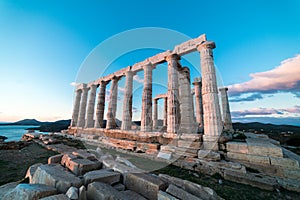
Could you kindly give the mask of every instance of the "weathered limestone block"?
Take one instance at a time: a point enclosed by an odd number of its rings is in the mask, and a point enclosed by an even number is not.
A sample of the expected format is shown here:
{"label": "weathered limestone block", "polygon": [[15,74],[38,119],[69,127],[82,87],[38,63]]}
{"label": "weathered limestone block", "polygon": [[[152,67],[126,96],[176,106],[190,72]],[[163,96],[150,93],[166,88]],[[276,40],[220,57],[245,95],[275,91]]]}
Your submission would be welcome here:
{"label": "weathered limestone block", "polygon": [[245,140],[247,141],[248,149],[249,154],[259,155],[270,156],[279,157],[283,157],[283,155],[282,148],[273,144],[259,139],[249,138]]}
{"label": "weathered limestone block", "polygon": [[96,170],[100,168],[101,168],[101,163],[97,160],[93,161],[86,159],[82,159],[73,155],[69,154],[65,154],[62,159],[61,164],[67,168],[73,173],[76,175],[82,175],[87,172],[89,171]]}
{"label": "weathered limestone block", "polygon": [[271,165],[286,167],[291,168],[299,168],[299,164],[298,161],[297,161],[293,159],[288,158],[272,157],[272,156],[270,157]]}
{"label": "weathered limestone block", "polygon": [[32,182],[32,178],[37,168],[41,165],[43,164],[41,163],[37,163],[29,167],[26,173],[25,178],[29,177],[27,178],[29,178],[29,182]]}
{"label": "weathered limestone block", "polygon": [[148,200],[139,194],[135,192],[130,190],[125,190],[127,191],[121,191],[121,194],[128,198],[128,199],[133,200]]}
{"label": "weathered limestone block", "polygon": [[57,195],[50,196],[43,198],[39,199],[41,200],[71,200],[64,194],[59,194]]}
{"label": "weathered limestone block", "polygon": [[284,179],[280,178],[276,178],[278,183],[279,183],[280,186],[286,189],[291,191],[300,192],[300,182],[298,178],[298,180]]}
{"label": "weathered limestone block", "polygon": [[41,184],[19,184],[15,189],[8,193],[3,197],[3,200],[12,200],[16,199],[29,200],[35,200],[52,195],[56,194],[57,192],[55,188],[47,185]]}
{"label": "weathered limestone block", "polygon": [[8,183],[0,186],[0,199],[3,199],[4,196],[9,193],[16,188],[16,186],[20,183],[16,182],[10,182],[12,183]]}
{"label": "weathered limestone block", "polygon": [[158,200],[179,200],[179,199],[165,192],[160,190],[158,193]]}
{"label": "weathered limestone block", "polygon": [[63,154],[57,154],[59,155],[55,155],[48,158],[48,164],[50,164],[61,163],[61,160],[63,156]]}
{"label": "weathered limestone block", "polygon": [[230,152],[240,153],[247,154],[248,152],[248,148],[247,143],[243,142],[227,142],[226,145],[227,151]]}
{"label": "weathered limestone block", "polygon": [[124,191],[125,189],[125,185],[124,185],[120,183],[117,184],[112,187],[119,191]]}
{"label": "weathered limestone block", "polygon": [[198,153],[198,158],[210,160],[215,161],[217,161],[221,159],[220,154],[220,153],[214,151],[208,150],[199,150]]}
{"label": "weathered limestone block", "polygon": [[164,181],[174,185],[197,197],[204,200],[217,200],[222,199],[222,198],[218,196],[216,192],[210,188],[199,185],[189,181],[174,177],[164,174],[159,174],[159,177]]}
{"label": "weathered limestone block", "polygon": [[172,158],[172,152],[166,152],[160,151],[157,156],[159,158],[166,159],[167,160],[171,160]]}
{"label": "weathered limestone block", "polygon": [[113,170],[122,174],[131,173],[143,173],[144,171],[138,168],[133,168],[125,165],[121,163],[115,162],[115,163],[112,168]]}
{"label": "weathered limestone block", "polygon": [[286,178],[291,179],[300,180],[300,170],[298,169],[292,169],[286,168],[284,169],[283,170],[283,176]]}
{"label": "weathered limestone block", "polygon": [[77,199],[82,200],[87,200],[86,190],[85,186],[81,186],[79,189],[79,198]]}
{"label": "weathered limestone block", "polygon": [[252,155],[247,155],[248,161],[248,162],[262,165],[270,165],[270,160],[268,156],[262,156]]}
{"label": "weathered limestone block", "polygon": [[200,144],[202,143],[198,142],[195,142],[183,140],[178,140],[177,146],[179,147],[186,148],[196,149],[200,149]]}
{"label": "weathered limestone block", "polygon": [[66,195],[69,199],[73,200],[77,200],[79,198],[78,193],[78,188],[77,188],[73,186],[71,186],[66,193]]}
{"label": "weathered limestone block", "polygon": [[230,159],[238,160],[247,161],[248,163],[248,159],[247,154],[242,153],[228,152],[227,153],[227,157]]}
{"label": "weathered limestone block", "polygon": [[263,189],[273,191],[277,184],[275,178],[261,175],[263,174],[258,175],[254,174],[242,174],[230,171],[225,171],[224,174],[224,178],[225,180],[229,180],[235,182],[241,183],[249,185]]}
{"label": "weathered limestone block", "polygon": [[97,160],[96,159],[95,155],[86,151],[87,150],[76,150],[78,151],[73,151],[72,154],[78,157],[79,157],[93,161]]}
{"label": "weathered limestone block", "polygon": [[170,184],[166,191],[168,193],[180,199],[197,200],[201,200],[201,199],[191,194],[180,188],[175,186],[176,185]]}
{"label": "weathered limestone block", "polygon": [[38,167],[33,176],[32,181],[31,183],[36,184],[45,184],[49,186],[52,186],[56,188],[58,192],[65,193],[70,186],[80,187],[82,184],[80,179],[71,173],[67,171],[62,167],[58,165],[51,164],[49,165],[42,165]]}
{"label": "weathered limestone block", "polygon": [[115,189],[111,186],[107,184],[99,182],[93,182],[88,185],[87,194],[87,199],[98,200],[106,200],[110,199],[115,200],[120,200],[127,199],[122,193]]}
{"label": "weathered limestone block", "polygon": [[115,184],[113,183],[118,183],[120,180],[121,174],[108,169],[100,169],[102,170],[98,170],[87,172],[84,176],[84,184],[87,185],[92,182],[101,182],[106,183],[110,185]]}
{"label": "weathered limestone block", "polygon": [[130,173],[132,174],[127,174],[125,180],[125,185],[127,189],[134,191],[151,200],[155,200],[157,199],[157,195],[159,190],[165,190],[167,186],[166,183],[159,179],[159,178],[152,175],[145,174],[139,173]]}

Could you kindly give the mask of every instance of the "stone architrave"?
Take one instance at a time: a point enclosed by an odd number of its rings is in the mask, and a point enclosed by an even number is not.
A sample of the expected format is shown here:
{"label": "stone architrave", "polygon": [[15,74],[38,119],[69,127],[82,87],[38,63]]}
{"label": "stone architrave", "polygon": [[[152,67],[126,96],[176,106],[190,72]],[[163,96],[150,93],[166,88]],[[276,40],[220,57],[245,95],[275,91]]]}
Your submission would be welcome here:
{"label": "stone architrave", "polygon": [[133,79],[133,72],[131,71],[127,71],[125,74],[126,78],[125,91],[124,93],[123,108],[122,122],[121,129],[124,130],[131,130],[132,122],[132,97]]}
{"label": "stone architrave", "polygon": [[76,91],[76,95],[74,104],[73,113],[71,125],[72,127],[76,127],[78,122],[78,117],[79,113],[80,103],[81,99],[82,91],[81,89],[77,89]]}
{"label": "stone architrave", "polygon": [[168,100],[167,111],[167,132],[170,133],[177,133],[179,126],[179,104],[178,75],[178,70],[180,66],[179,62],[180,58],[177,54],[172,54],[168,56],[167,55],[166,59],[168,63],[168,91],[167,96]]}
{"label": "stone architrave", "polygon": [[96,116],[95,123],[94,127],[97,128],[103,128],[103,121],[104,115],[105,103],[106,87],[107,83],[105,81],[101,81],[100,83],[98,96],[97,101]]}
{"label": "stone architrave", "polygon": [[142,105],[141,124],[141,131],[151,131],[152,129],[152,74],[153,66],[150,62],[143,67],[144,71],[144,86],[142,96]]}
{"label": "stone architrave", "polygon": [[113,77],[112,79],[110,91],[109,104],[108,106],[107,119],[106,129],[115,129],[116,127],[116,118],[117,102],[118,84],[119,77]]}
{"label": "stone architrave", "polygon": [[193,83],[194,87],[195,98],[196,116],[196,122],[199,124],[199,128],[202,129],[203,129],[203,111],[202,94],[202,83],[201,78],[195,78]]}
{"label": "stone architrave", "polygon": [[158,107],[157,109],[158,103],[158,99],[154,99],[153,102],[154,100],[154,106],[153,111],[154,109],[153,116],[153,129],[157,129],[158,125]]}
{"label": "stone architrave", "polygon": [[88,87],[87,89],[86,84],[84,84],[82,90],[83,90],[81,100],[79,113],[78,120],[78,127],[80,127],[84,128],[85,123],[86,109],[87,103],[88,91]]}
{"label": "stone architrave", "polygon": [[188,67],[184,67],[179,70],[179,87],[180,107],[180,132],[189,134],[194,133],[195,135],[196,131],[196,124],[194,120],[193,110],[192,103],[193,103],[192,98],[190,84],[190,71]]}
{"label": "stone architrave", "polygon": [[91,85],[90,88],[88,103],[87,110],[87,116],[86,121],[85,128],[93,128],[94,126],[94,115],[95,99],[96,95],[97,85]]}
{"label": "stone architrave", "polygon": [[228,88],[224,87],[226,88],[219,88],[219,89],[221,96],[222,109],[223,121],[223,127],[225,131],[233,131],[233,129],[230,110],[228,98],[227,92],[228,90]]}
{"label": "stone architrave", "polygon": [[163,126],[166,127],[167,127],[167,120],[168,116],[167,118],[168,114],[167,111],[168,113],[168,104],[167,97],[165,97],[164,100],[164,113]]}
{"label": "stone architrave", "polygon": [[222,122],[221,118],[219,101],[216,77],[216,74],[213,57],[213,51],[211,50],[215,48],[215,42],[207,41],[199,45],[197,49],[200,53],[201,61],[202,83],[202,96],[203,102],[204,124],[204,132],[203,139],[204,149],[209,150],[218,150],[218,140],[222,132]]}

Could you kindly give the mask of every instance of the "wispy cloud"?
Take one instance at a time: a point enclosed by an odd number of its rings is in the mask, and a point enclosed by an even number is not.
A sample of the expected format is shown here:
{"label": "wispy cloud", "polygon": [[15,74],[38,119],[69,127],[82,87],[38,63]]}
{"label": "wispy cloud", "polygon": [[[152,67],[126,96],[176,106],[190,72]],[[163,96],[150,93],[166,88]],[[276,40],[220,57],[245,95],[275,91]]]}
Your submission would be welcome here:
{"label": "wispy cloud", "polygon": [[246,82],[229,86],[229,93],[233,96],[237,96],[243,93],[274,93],[282,91],[292,92],[298,97],[300,97],[300,55],[296,55],[295,57],[287,59],[281,62],[281,64],[273,69],[268,71],[250,74],[250,76],[252,79]]}
{"label": "wispy cloud", "polygon": [[136,74],[136,75],[133,76],[133,80],[137,82],[142,83],[144,82],[144,79],[140,77]]}
{"label": "wispy cloud", "polygon": [[118,87],[118,89],[119,91],[124,93],[125,92],[125,88],[121,87]]}
{"label": "wispy cloud", "polygon": [[300,106],[295,106],[291,108],[276,109],[274,108],[258,108],[248,109],[244,110],[236,111],[231,112],[233,118],[245,117],[248,116],[267,116],[276,114],[277,115],[282,115],[296,114],[300,114]]}
{"label": "wispy cloud", "polygon": [[138,108],[133,106],[132,108],[132,112],[135,113],[139,112],[138,111]]}
{"label": "wispy cloud", "polygon": [[70,85],[72,86],[76,86],[80,83],[72,82],[71,82]]}
{"label": "wispy cloud", "polygon": [[230,102],[239,102],[250,101],[254,101],[259,99],[263,99],[263,95],[259,93],[254,93],[249,96],[244,97],[238,96],[234,96],[234,97],[229,99]]}

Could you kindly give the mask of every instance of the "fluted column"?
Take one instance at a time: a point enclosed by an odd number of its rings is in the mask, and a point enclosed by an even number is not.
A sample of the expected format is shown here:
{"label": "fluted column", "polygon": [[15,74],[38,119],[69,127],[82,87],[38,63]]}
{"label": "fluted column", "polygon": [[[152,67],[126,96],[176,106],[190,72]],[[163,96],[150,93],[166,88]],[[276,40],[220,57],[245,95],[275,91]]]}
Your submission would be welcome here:
{"label": "fluted column", "polygon": [[107,120],[106,129],[112,129],[116,128],[116,116],[117,102],[117,98],[118,82],[119,78],[115,77],[112,80],[111,84],[110,93],[108,109],[107,116]]}
{"label": "fluted column", "polygon": [[141,131],[151,131],[152,129],[152,73],[153,67],[151,63],[149,63],[143,67],[144,71],[144,86],[142,96],[142,104],[141,123]]}
{"label": "fluted column", "polygon": [[168,112],[167,119],[167,132],[170,133],[177,133],[179,125],[179,114],[178,116],[179,110],[179,101],[178,80],[178,73],[179,63],[178,63],[180,58],[177,54],[174,54],[167,56],[166,59],[168,63],[168,94],[167,92],[168,103],[167,110],[168,108],[167,114]]}
{"label": "fluted column", "polygon": [[154,99],[154,105],[153,120],[153,129],[157,129],[158,125],[158,106],[157,108],[158,104],[158,99]]}
{"label": "fluted column", "polygon": [[222,130],[222,123],[220,111],[220,107],[219,103],[217,86],[215,66],[214,67],[213,53],[212,49],[216,48],[214,42],[207,41],[197,47],[198,51],[200,52],[201,61],[202,81],[202,95],[203,101],[204,123],[204,132],[203,139],[204,149],[213,150],[218,150],[218,140],[221,134]]}
{"label": "fluted column", "polygon": [[230,110],[228,98],[227,92],[228,90],[228,88],[224,87],[226,88],[219,88],[219,89],[221,96],[222,109],[223,121],[223,127],[225,131],[233,131],[233,129]]}
{"label": "fluted column", "polygon": [[133,73],[132,71],[128,71],[125,73],[126,79],[125,90],[124,94],[123,109],[122,122],[121,129],[124,130],[130,130],[132,125],[132,97],[133,79]]}
{"label": "fluted column", "polygon": [[100,82],[98,97],[97,96],[97,101],[96,116],[95,123],[94,127],[97,128],[103,128],[103,121],[104,115],[105,103],[106,87],[107,83],[103,81]]}
{"label": "fluted column", "polygon": [[76,91],[76,95],[74,103],[72,118],[71,126],[74,127],[78,126],[77,125],[79,112],[81,97],[82,91],[81,89],[77,89]]}
{"label": "fluted column", "polygon": [[90,128],[94,127],[94,113],[95,101],[97,85],[91,85],[90,87],[89,94],[87,110],[87,115],[86,119],[85,128]]}
{"label": "fluted column", "polygon": [[190,72],[189,68],[185,67],[184,67],[179,70],[179,87],[180,107],[180,131],[181,133],[194,134],[196,133],[196,124],[194,120],[194,117],[192,103],[193,103],[190,85]]}
{"label": "fluted column", "polygon": [[165,126],[167,126],[168,112],[167,114],[168,110],[167,107],[168,109],[168,104],[167,97],[165,97],[164,100],[164,115],[163,126],[167,127]]}
{"label": "fluted column", "polygon": [[86,87],[86,83],[85,85],[84,83],[82,91],[83,89],[81,100],[79,113],[78,120],[78,127],[82,127],[82,129],[85,125],[86,110],[88,93],[88,88]]}
{"label": "fluted column", "polygon": [[201,78],[195,78],[193,83],[194,87],[195,98],[196,116],[196,121],[198,124],[200,129],[203,129],[203,111],[202,94],[202,83]]}

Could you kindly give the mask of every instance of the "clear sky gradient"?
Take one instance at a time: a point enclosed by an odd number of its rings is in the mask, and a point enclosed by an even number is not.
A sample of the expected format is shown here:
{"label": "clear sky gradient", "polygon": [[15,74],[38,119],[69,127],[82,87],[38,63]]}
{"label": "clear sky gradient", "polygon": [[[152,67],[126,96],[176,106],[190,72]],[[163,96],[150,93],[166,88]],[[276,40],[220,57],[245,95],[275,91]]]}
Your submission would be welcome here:
{"label": "clear sky gradient", "polygon": [[[42,121],[51,121],[71,118],[73,103],[74,87],[69,83],[76,82],[78,72],[83,61],[96,46],[111,36],[130,29],[146,27],[159,27],[174,30],[193,38],[205,33],[208,39],[216,42],[217,47],[214,51],[216,65],[224,85],[229,86],[230,102],[233,120],[242,122],[257,121],[269,123],[300,125],[300,0],[274,1],[249,0],[205,1],[200,0],[172,1],[162,1],[158,0],[146,1],[89,1],[45,0],[41,1],[31,0],[0,0],[0,121],[14,121],[26,118],[35,118]],[[133,53],[118,60],[117,64],[122,68],[127,66],[132,60],[132,55],[139,57]],[[140,95],[142,74],[139,73],[135,80],[136,96]],[[140,110],[140,100],[134,100],[134,119],[138,119]],[[157,50],[146,50],[142,55],[152,56]],[[119,93],[121,99],[124,80],[119,83]],[[157,77],[166,72],[162,67],[160,72],[156,71]],[[154,94],[164,91],[157,86],[154,90]],[[191,77],[199,76],[192,71]]]}

